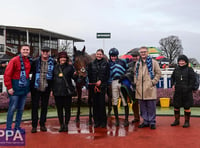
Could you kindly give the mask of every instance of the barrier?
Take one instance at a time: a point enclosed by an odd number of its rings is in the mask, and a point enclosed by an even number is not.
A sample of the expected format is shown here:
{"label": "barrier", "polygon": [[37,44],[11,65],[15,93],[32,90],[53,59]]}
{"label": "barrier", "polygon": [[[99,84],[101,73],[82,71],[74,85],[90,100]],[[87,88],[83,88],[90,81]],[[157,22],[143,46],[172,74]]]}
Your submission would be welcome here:
{"label": "barrier", "polygon": [[[171,88],[171,76],[173,72],[173,69],[166,69],[161,71],[162,73],[162,75],[159,81],[156,86],[158,87],[156,88]],[[0,92],[2,92],[6,91],[6,87],[5,87],[3,79],[3,75],[0,75]],[[194,69],[194,71],[198,73],[200,76],[200,70],[198,70]],[[31,78],[31,75],[30,76]]]}
{"label": "barrier", "polygon": [[3,75],[0,75],[0,93],[3,92],[7,91],[6,90],[6,86],[5,88],[4,82]]}

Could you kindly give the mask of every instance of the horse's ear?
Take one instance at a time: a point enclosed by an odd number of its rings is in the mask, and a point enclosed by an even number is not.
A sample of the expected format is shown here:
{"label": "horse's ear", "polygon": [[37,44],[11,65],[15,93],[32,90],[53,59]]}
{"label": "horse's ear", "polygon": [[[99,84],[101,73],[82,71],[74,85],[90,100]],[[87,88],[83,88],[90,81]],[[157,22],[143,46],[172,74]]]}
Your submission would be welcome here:
{"label": "horse's ear", "polygon": [[77,49],[75,45],[73,49],[74,53],[78,50]]}
{"label": "horse's ear", "polygon": [[82,50],[82,53],[85,53],[85,45]]}

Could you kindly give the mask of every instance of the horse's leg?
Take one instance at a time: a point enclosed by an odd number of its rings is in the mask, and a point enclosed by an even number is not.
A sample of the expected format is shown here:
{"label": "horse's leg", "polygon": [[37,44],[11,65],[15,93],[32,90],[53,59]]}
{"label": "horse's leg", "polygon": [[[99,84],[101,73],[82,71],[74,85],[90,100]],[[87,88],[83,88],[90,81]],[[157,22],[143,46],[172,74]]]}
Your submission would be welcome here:
{"label": "horse's leg", "polygon": [[110,84],[107,88],[107,92],[108,102],[108,117],[112,116],[111,115],[112,107],[112,88]]}
{"label": "horse's leg", "polygon": [[81,99],[82,91],[82,87],[77,87],[78,98],[77,101],[77,111],[76,122],[80,122],[80,113]]}
{"label": "horse's leg", "polygon": [[89,125],[92,125],[92,102],[91,91],[89,87],[88,89],[88,98],[89,112]]}

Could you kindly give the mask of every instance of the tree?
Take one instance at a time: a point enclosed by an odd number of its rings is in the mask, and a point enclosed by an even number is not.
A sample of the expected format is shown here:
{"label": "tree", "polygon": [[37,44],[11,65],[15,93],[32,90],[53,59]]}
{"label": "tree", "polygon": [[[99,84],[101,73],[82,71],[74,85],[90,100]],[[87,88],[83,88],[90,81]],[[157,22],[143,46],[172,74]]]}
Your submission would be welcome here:
{"label": "tree", "polygon": [[172,64],[181,53],[183,53],[183,48],[181,42],[181,40],[176,36],[172,36],[174,35],[167,37],[166,38],[162,38],[159,42],[160,46],[161,45],[160,49],[162,52],[161,54],[167,58],[169,59],[169,63]]}
{"label": "tree", "polygon": [[73,56],[73,51],[72,42],[65,40],[61,40],[60,42],[59,51],[63,51],[67,52],[68,55],[71,60],[72,54]]}

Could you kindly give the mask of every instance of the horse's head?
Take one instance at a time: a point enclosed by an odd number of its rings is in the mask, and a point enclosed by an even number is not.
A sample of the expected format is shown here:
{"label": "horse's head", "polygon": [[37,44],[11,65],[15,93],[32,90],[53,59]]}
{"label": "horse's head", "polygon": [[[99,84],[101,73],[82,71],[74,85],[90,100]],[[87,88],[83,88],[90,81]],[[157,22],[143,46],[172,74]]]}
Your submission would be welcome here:
{"label": "horse's head", "polygon": [[75,70],[77,74],[79,77],[84,77],[84,79],[87,75],[86,67],[89,62],[91,62],[91,58],[85,51],[85,45],[84,48],[81,50],[77,50],[75,46],[74,49],[74,64]]}

